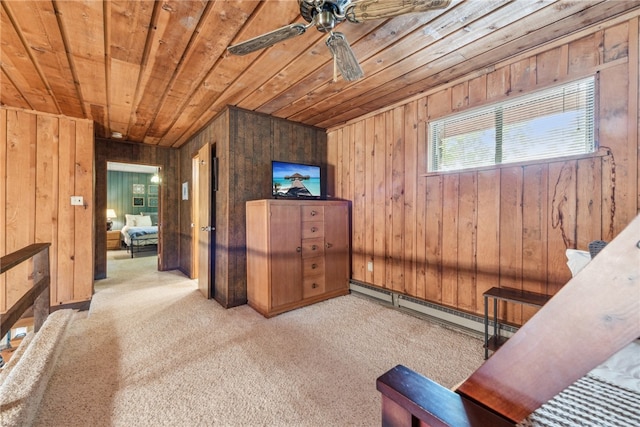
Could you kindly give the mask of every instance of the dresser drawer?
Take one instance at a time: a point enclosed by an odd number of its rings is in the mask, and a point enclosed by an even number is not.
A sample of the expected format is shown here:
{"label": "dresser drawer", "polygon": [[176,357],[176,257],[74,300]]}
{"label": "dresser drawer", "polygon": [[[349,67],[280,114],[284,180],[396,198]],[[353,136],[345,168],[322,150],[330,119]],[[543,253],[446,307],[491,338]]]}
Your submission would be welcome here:
{"label": "dresser drawer", "polygon": [[324,211],[322,206],[301,206],[301,219],[303,222],[308,221],[324,221]]}
{"label": "dresser drawer", "polygon": [[304,277],[321,274],[325,273],[324,272],[324,266],[325,261],[324,257],[312,257],[303,259],[303,264],[302,273]]}
{"label": "dresser drawer", "polygon": [[319,295],[324,293],[325,289],[325,283],[324,275],[322,274],[303,278],[303,298],[308,298]]}
{"label": "dresser drawer", "polygon": [[324,222],[320,221],[307,221],[302,223],[302,239],[316,238],[320,238],[324,237]]}
{"label": "dresser drawer", "polygon": [[316,238],[312,239],[302,239],[302,259],[307,258],[320,256],[324,256],[324,239],[320,238]]}

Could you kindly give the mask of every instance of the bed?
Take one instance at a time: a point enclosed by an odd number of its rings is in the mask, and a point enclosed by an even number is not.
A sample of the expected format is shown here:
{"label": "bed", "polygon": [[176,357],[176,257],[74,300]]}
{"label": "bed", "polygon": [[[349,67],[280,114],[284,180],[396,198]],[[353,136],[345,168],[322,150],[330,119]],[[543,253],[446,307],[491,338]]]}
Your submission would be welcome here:
{"label": "bed", "polygon": [[135,253],[143,251],[157,251],[158,238],[157,213],[143,213],[138,215],[128,214],[125,215],[126,220],[125,225],[121,230],[122,238],[128,251],[133,259]]}

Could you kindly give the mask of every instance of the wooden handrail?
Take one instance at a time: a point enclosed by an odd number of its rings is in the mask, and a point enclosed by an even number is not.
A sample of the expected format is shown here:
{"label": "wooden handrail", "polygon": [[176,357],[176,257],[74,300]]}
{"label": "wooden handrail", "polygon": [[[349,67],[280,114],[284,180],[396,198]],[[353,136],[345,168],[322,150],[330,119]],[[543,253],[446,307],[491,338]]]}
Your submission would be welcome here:
{"label": "wooden handrail", "polygon": [[34,306],[34,330],[37,332],[45,321],[50,311],[50,284],[49,251],[50,243],[36,243],[4,256],[0,258],[0,274],[4,273],[16,266],[32,258],[33,258],[33,267],[30,276],[34,281],[34,285],[5,313],[0,316],[0,337],[3,337],[21,317],[28,308]]}
{"label": "wooden handrail", "polygon": [[378,377],[376,384],[377,389],[382,395],[382,427],[418,426],[445,427],[449,426],[462,427],[482,426],[501,427],[514,426],[510,422],[500,416],[421,375],[400,364]]}

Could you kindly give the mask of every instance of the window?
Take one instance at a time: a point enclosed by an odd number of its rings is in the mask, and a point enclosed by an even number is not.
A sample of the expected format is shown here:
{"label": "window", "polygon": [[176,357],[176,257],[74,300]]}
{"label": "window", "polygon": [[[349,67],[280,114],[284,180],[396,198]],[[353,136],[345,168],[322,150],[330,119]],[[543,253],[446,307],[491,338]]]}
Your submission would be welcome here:
{"label": "window", "polygon": [[429,123],[429,172],[447,171],[550,158],[595,152],[594,122],[595,78],[588,78],[488,106],[449,116]]}

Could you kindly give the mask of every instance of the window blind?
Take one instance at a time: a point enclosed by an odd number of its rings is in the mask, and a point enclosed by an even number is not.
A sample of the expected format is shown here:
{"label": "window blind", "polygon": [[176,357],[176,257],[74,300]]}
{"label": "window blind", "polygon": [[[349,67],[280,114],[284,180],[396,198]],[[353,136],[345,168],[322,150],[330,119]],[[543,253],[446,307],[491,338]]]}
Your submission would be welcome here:
{"label": "window blind", "polygon": [[594,123],[595,99],[595,79],[591,77],[495,104],[449,116],[429,123],[429,172],[446,171],[549,158],[589,153],[595,151]]}

